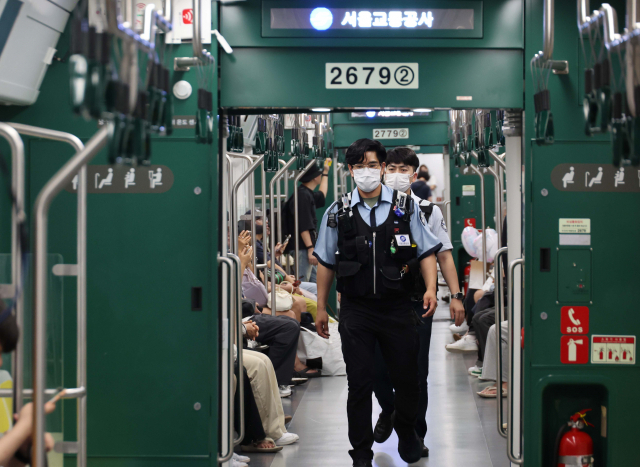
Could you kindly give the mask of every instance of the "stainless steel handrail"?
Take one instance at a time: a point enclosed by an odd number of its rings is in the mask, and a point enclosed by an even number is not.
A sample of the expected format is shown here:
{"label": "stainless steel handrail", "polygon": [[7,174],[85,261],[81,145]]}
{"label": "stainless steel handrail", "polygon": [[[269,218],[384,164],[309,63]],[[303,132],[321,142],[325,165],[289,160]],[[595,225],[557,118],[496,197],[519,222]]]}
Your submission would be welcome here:
{"label": "stainless steel handrail", "polygon": [[523,464],[523,457],[521,452],[519,457],[513,454],[513,406],[512,408],[513,400],[514,386],[513,382],[514,378],[514,364],[513,351],[515,339],[514,330],[515,301],[514,284],[514,271],[517,266],[524,264],[524,259],[520,258],[513,261],[509,264],[508,285],[510,307],[508,320],[509,338],[508,352],[509,362],[509,376],[507,396],[508,404],[507,429],[507,453],[511,462],[519,465]]}
{"label": "stainless steel handrail", "polygon": [[179,68],[186,71],[192,66],[196,66],[204,64],[211,64],[215,63],[215,59],[207,50],[203,48],[201,30],[201,0],[193,0],[192,5],[193,11],[192,9],[193,16],[192,20],[193,30],[192,49],[193,53],[193,57],[176,57],[174,60],[174,69]]}
{"label": "stainless steel handrail", "polygon": [[[230,209],[231,209],[232,224],[231,228],[234,247],[232,250],[237,252],[237,239],[238,235],[237,210],[236,202],[234,202],[237,198],[240,185],[260,167],[264,159],[264,155],[260,155],[233,185],[231,203]],[[256,241],[255,232],[252,232],[252,251],[254,272],[256,272],[255,268],[257,263],[256,254]],[[250,196],[251,200],[251,226],[255,231],[255,224],[256,220],[255,215],[255,196]],[[254,189],[254,184],[252,178],[249,190],[253,193]]]}
{"label": "stainless steel handrail", "polygon": [[[277,243],[282,244],[283,239],[282,234],[282,226],[283,210],[283,206],[286,201],[286,199],[283,203],[281,186],[282,184],[280,179],[276,186],[278,213],[277,222]],[[279,166],[282,168],[286,163],[283,159],[278,159]],[[285,185],[287,184],[286,173],[284,177],[283,177]],[[272,253],[274,258],[276,257],[275,249]]]}
{"label": "stainless steel handrail", "polygon": [[[296,176],[294,184],[294,224],[295,246],[295,277],[297,281],[300,277],[299,270],[299,240],[300,236],[299,231],[299,205],[298,184],[301,178],[316,164],[316,160],[311,160],[300,173]],[[310,278],[304,278],[307,280]]]}
{"label": "stainless steel handrail", "polygon": [[533,61],[540,61],[539,67],[544,68],[551,68],[555,74],[569,74],[569,63],[565,60],[552,60],[554,45],[554,24],[555,0],[544,0],[543,15],[543,51],[535,55]]}
{"label": "stainless steel handrail", "polygon": [[[275,226],[275,205],[273,197],[274,195],[274,184],[287,172],[288,168],[296,162],[296,158],[292,157],[278,172],[276,172],[270,182],[270,195],[271,199],[270,206],[270,225]],[[269,237],[270,245],[270,249],[272,254],[271,263],[271,301],[272,315],[276,316],[276,290],[275,269],[276,265],[275,260],[275,236],[272,232]],[[266,247],[263,256],[266,264],[268,263],[267,258]],[[263,220],[263,232],[266,232],[266,225]]]}
{"label": "stainless steel handrail", "polygon": [[451,200],[448,200],[444,202],[445,213],[446,217],[446,222],[447,230],[450,237],[452,232],[451,227],[451,217],[450,208]]}
{"label": "stainless steel handrail", "polygon": [[46,381],[46,360],[47,282],[48,278],[47,263],[47,249],[48,211],[52,201],[72,179],[107,143],[110,128],[106,126],[99,130],[88,142],[85,147],[73,157],[47,182],[38,195],[34,207],[35,218],[34,223],[35,230],[34,243],[34,286],[33,357],[33,401],[34,405],[33,418],[33,450],[32,467],[45,467],[45,445],[44,441],[45,427],[45,413],[44,409]]}
{"label": "stainless steel handrail", "polygon": [[263,238],[262,236],[263,252],[263,264],[256,264],[256,276],[260,269],[264,269],[263,278],[263,282],[266,289],[268,282],[266,268],[268,267],[268,263],[266,259],[266,253],[264,253],[264,247],[269,244],[270,237],[267,230],[267,206],[266,183],[266,176],[264,159],[261,166],[261,186],[262,208]]}
{"label": "stainless steel handrail", "polygon": [[[233,323],[228,305],[228,289],[223,282],[221,293],[221,302],[222,304],[221,317],[228,316],[228,364],[227,373],[228,379],[227,383],[228,399],[227,440],[227,452],[224,454],[218,454],[218,463],[221,464],[230,460],[233,456],[234,442],[234,418],[235,414],[234,405],[234,386],[233,382],[235,361],[234,360],[234,350],[233,346],[234,342]],[[225,264],[229,270],[229,278],[233,277],[234,262],[229,258],[218,253],[217,259],[219,264]]]}
{"label": "stainless steel handrail", "polygon": [[[484,176],[482,172],[476,167],[471,164],[468,167],[475,173],[480,177],[481,211],[482,237],[482,250],[483,273],[483,284],[486,279],[487,275],[487,262],[486,239],[486,230],[485,207],[485,197],[484,180]],[[474,150],[470,152],[477,158],[477,154]]]}
{"label": "stainless steel handrail", "polygon": [[[68,394],[77,394],[79,408],[78,413],[78,444],[77,461],[78,467],[85,467],[87,462],[86,440],[87,432],[87,402],[85,397],[87,384],[87,330],[86,326],[87,314],[87,300],[86,289],[87,285],[86,262],[87,232],[87,168],[85,163],[78,172],[77,197],[77,371],[77,388],[67,389],[66,398],[71,398]],[[72,134],[23,124],[9,123],[19,133],[44,139],[68,143],[74,150],[77,155],[84,149],[84,145],[79,138]],[[58,389],[51,389],[55,393]]]}
{"label": "stainless steel handrail", "polygon": [[497,235],[497,240],[498,248],[502,247],[501,241],[502,235],[502,223],[501,221],[502,205],[500,193],[502,192],[502,187],[501,178],[495,170],[490,167],[484,168],[487,173],[491,174],[494,179],[494,187],[495,217],[496,221],[495,228]]}
{"label": "stainless steel handrail", "polygon": [[492,150],[488,149],[487,151],[492,159],[503,169],[506,169],[506,165],[502,157]]}
{"label": "stainless steel handrail", "polygon": [[496,343],[496,383],[497,405],[497,428],[500,435],[506,438],[507,433],[503,426],[503,414],[502,407],[503,403],[502,386],[502,363],[501,330],[501,324],[504,313],[504,299],[502,273],[502,266],[501,257],[508,252],[507,246],[499,249],[496,253],[494,261],[495,267],[495,294],[496,298],[495,317]]}
{"label": "stainless steel handrail", "polygon": [[[4,298],[15,297],[15,315],[18,328],[22,331],[24,323],[24,291],[17,290],[18,285],[22,279],[22,248],[19,228],[20,222],[24,221],[25,197],[25,158],[23,141],[17,131],[6,123],[0,123],[0,136],[6,139],[10,145],[12,165],[11,188],[14,194],[17,207],[21,212],[13,208],[11,223],[11,266],[12,274],[11,285],[2,287],[6,293]],[[14,383],[12,394],[14,398],[14,408],[19,412],[23,405],[23,399],[17,395],[22,393],[24,386],[24,344],[23,339],[19,339],[12,357],[12,367]]]}
{"label": "stainless steel handrail", "polygon": [[235,333],[238,355],[237,359],[239,371],[237,380],[239,406],[240,410],[239,416],[240,424],[240,428],[238,431],[238,438],[234,439],[234,445],[237,446],[243,441],[245,434],[245,424],[244,389],[243,367],[243,353],[242,312],[242,278],[243,272],[241,268],[241,262],[239,256],[232,254],[226,255],[235,263],[236,273],[234,281],[235,289],[234,307],[235,317],[234,326],[236,333]]}

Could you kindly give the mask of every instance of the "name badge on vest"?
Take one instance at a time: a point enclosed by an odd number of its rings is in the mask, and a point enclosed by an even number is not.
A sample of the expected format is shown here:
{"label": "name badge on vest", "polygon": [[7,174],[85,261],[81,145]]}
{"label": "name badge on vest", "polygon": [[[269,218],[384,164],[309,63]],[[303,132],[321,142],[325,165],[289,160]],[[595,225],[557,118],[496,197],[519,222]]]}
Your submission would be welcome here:
{"label": "name badge on vest", "polygon": [[411,246],[409,235],[405,235],[399,234],[401,235],[395,235],[397,245],[400,246]]}

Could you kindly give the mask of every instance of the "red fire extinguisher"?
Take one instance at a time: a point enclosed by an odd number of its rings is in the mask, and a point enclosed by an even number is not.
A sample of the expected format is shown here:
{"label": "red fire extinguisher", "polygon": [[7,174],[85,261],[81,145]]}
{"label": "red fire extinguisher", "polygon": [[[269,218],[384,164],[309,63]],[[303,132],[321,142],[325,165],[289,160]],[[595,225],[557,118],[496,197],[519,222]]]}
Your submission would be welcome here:
{"label": "red fire extinguisher", "polygon": [[587,426],[594,426],[586,420],[586,413],[592,409],[588,409],[575,413],[567,424],[562,427],[558,436],[557,459],[556,467],[567,467],[572,466],[593,467],[594,463],[593,448],[593,442],[590,436],[582,430]]}
{"label": "red fire extinguisher", "polygon": [[463,282],[465,297],[469,287],[470,274],[471,266],[470,268],[470,263],[468,263],[464,270],[464,282]]}

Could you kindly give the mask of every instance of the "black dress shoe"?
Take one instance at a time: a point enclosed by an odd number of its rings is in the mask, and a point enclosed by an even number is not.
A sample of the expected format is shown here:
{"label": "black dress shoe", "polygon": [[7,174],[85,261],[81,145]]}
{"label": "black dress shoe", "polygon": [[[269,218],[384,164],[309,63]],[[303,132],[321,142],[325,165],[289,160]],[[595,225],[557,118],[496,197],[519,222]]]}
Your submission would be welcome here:
{"label": "black dress shoe", "polygon": [[374,441],[380,444],[384,443],[392,434],[395,420],[395,411],[390,414],[386,414],[385,412],[381,412],[381,413],[375,427],[374,432]]}
{"label": "black dress shoe", "polygon": [[424,458],[429,457],[429,448],[424,445],[424,439],[422,442],[422,453],[423,454],[420,456]]}
{"label": "black dress shoe", "polygon": [[414,463],[420,460],[422,456],[423,450],[424,445],[414,432],[413,436],[403,438],[399,438],[398,446],[398,450],[399,454],[403,461],[409,464]]}
{"label": "black dress shoe", "polygon": [[354,460],[353,467],[372,467],[372,462],[371,460],[363,459],[359,459],[355,461]]}

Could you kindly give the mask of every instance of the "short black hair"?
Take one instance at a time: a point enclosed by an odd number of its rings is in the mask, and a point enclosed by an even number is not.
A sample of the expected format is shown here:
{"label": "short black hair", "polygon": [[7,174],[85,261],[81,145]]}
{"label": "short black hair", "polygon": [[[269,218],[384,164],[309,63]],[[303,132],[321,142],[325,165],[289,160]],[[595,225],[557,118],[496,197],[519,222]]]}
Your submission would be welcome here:
{"label": "short black hair", "polygon": [[419,172],[418,173],[417,179],[423,179],[428,182],[431,177],[429,173],[423,170]]}
{"label": "short black hair", "polygon": [[20,333],[17,324],[16,318],[12,311],[7,310],[4,301],[0,300],[0,317],[4,317],[7,312],[6,316],[0,324],[0,344],[3,353],[9,353],[14,351],[17,345]]}
{"label": "short black hair", "polygon": [[413,150],[407,147],[402,147],[397,147],[391,150],[387,154],[387,164],[403,164],[412,167],[416,173],[418,168],[420,164],[419,158]]}
{"label": "short black hair", "polygon": [[352,166],[356,164],[364,162],[366,152],[375,152],[379,163],[381,164],[386,161],[387,156],[387,152],[384,146],[379,141],[366,138],[362,138],[352,143],[346,151],[345,159],[347,164]]}

